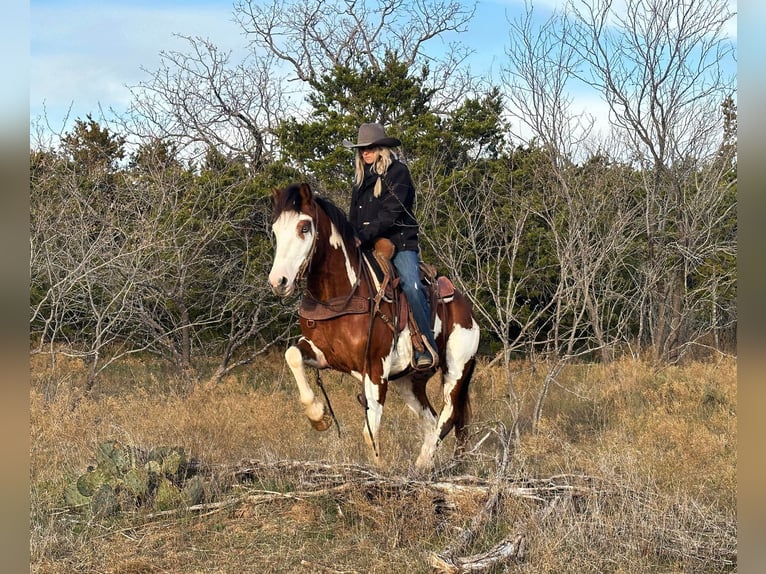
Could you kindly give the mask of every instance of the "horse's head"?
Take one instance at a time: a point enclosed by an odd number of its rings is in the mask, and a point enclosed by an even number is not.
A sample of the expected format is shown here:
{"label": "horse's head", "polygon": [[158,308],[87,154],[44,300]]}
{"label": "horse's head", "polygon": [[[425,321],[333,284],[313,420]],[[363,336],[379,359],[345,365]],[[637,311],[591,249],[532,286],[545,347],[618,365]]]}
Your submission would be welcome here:
{"label": "horse's head", "polygon": [[315,219],[317,211],[309,184],[302,184],[293,184],[281,190],[274,189],[274,220],[272,228],[276,242],[274,260],[269,276],[269,281],[274,294],[285,298],[294,292],[296,284],[309,264],[316,245],[317,224]]}

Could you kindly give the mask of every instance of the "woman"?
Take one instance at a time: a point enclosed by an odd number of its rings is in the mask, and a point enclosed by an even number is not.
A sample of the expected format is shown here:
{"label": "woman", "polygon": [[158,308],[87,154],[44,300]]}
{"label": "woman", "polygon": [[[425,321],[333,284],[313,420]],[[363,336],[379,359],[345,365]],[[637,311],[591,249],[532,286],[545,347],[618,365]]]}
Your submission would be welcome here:
{"label": "woman", "polygon": [[415,191],[409,170],[394,154],[391,148],[401,145],[400,139],[387,137],[383,127],[377,123],[366,123],[359,126],[357,144],[344,140],[344,146],[355,150],[355,175],[349,212],[349,219],[355,229],[362,248],[371,249],[375,240],[380,237],[389,238],[396,248],[393,261],[400,278],[400,285],[410,304],[413,316],[421,333],[426,337],[428,344],[423,352],[416,351],[414,364],[417,369],[429,369],[435,367],[438,362],[435,339],[430,322],[431,313],[429,303],[420,280],[419,260],[418,225],[413,213]]}

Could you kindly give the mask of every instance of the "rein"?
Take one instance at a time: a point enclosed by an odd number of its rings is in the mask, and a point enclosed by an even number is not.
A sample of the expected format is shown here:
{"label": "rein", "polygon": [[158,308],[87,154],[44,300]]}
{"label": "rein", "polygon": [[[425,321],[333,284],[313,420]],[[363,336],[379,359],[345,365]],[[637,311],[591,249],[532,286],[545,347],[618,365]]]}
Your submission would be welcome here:
{"label": "rein", "polygon": [[[380,297],[374,297],[375,303],[370,305],[370,316],[364,354],[364,365],[362,375],[362,383],[363,385],[371,364],[370,350],[372,333],[376,315],[379,311]],[[367,403],[366,396],[362,393],[363,401],[359,401],[365,410],[365,422],[373,451],[379,456],[379,451],[374,439],[367,413],[369,407]],[[373,282],[369,266],[363,265],[364,274],[370,293],[372,292]],[[360,266],[364,256],[358,248],[357,250],[358,257],[360,261]]]}
{"label": "rein", "polygon": [[335,423],[337,431],[339,437],[341,436],[341,432],[338,420],[332,408],[330,400],[328,395],[323,384],[320,374],[320,371],[317,367],[316,372],[316,382],[322,393],[327,404],[330,414],[332,418]]}

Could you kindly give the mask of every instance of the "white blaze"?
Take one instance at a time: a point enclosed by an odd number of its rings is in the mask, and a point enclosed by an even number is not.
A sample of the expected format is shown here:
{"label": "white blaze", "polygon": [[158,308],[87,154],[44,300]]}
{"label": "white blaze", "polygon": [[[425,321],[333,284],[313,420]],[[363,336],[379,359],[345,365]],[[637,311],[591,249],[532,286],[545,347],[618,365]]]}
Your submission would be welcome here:
{"label": "white blaze", "polygon": [[[272,226],[276,242],[275,254],[272,268],[269,274],[269,282],[274,289],[284,282],[284,294],[288,295],[292,293],[297,274],[310,252],[313,238],[314,228],[311,218],[307,215],[291,211],[284,211]],[[299,234],[299,224],[305,221],[311,229],[308,233]]]}

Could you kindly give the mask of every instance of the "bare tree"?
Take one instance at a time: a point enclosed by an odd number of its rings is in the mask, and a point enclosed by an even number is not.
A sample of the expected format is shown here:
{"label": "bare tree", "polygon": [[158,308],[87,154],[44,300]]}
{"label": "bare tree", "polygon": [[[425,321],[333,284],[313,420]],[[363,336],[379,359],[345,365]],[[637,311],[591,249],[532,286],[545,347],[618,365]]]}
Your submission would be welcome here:
{"label": "bare tree", "polygon": [[[541,25],[534,23],[532,7],[511,24],[511,41],[505,78],[511,113],[524,133],[549,152],[553,177],[549,206],[560,215],[549,218],[563,270],[578,287],[577,297],[605,360],[607,347],[630,335],[621,328],[605,334],[603,318],[607,309],[612,316],[617,299],[623,313],[636,313],[632,320],[640,324],[639,341],[647,335],[655,352],[662,358],[677,358],[684,346],[710,331],[698,321],[701,294],[715,291],[710,285],[689,291],[689,279],[716,257],[733,254],[732,234],[716,233],[724,221],[732,221],[734,205],[726,189],[737,181],[730,179],[734,147],[725,147],[729,160],[720,160],[724,130],[720,106],[733,91],[733,83],[723,73],[724,61],[731,56],[732,47],[720,33],[732,16],[724,2],[709,0],[680,4],[666,0],[629,0],[621,13],[611,0],[595,2],[571,2],[564,13],[555,13]],[[594,138],[593,118],[573,109],[572,89],[583,84],[598,90],[610,108],[611,136],[599,144]],[[577,164],[592,155],[623,163],[642,178],[605,182],[583,180]],[[618,268],[634,281],[633,289],[607,292],[601,289]],[[636,252],[641,237],[645,247]],[[612,325],[625,324],[625,316]]]}
{"label": "bare tree", "polygon": [[[597,142],[594,119],[574,108],[573,86],[599,76],[587,48],[600,38],[631,34],[627,26],[612,28],[605,23],[611,4],[605,4],[602,26],[588,23],[580,12],[555,13],[541,24],[533,16],[532,6],[512,23],[505,80],[508,108],[516,137],[528,140],[527,152],[537,156],[524,167],[525,182],[506,176],[463,181],[453,175],[450,193],[435,196],[423,211],[434,216],[432,226],[446,225],[448,230],[432,248],[449,268],[461,275],[483,321],[502,343],[506,366],[511,351],[524,349],[541,375],[531,415],[533,426],[539,421],[547,394],[565,363],[575,358],[597,356],[608,362],[617,347],[632,344],[644,317],[656,349],[668,359],[681,340],[691,341],[702,333],[698,311],[726,273],[689,290],[688,277],[719,255],[732,256],[731,235],[717,231],[733,218],[733,204],[725,191],[737,180],[731,178],[732,146],[722,148],[722,113],[709,107],[726,92],[716,74],[686,77],[685,89],[662,90],[662,74],[635,88],[643,95],[657,89],[656,115],[664,109],[664,139],[686,135],[673,144],[682,151],[660,171],[654,163],[635,162],[642,156],[635,144],[642,139],[625,135],[626,124],[615,123],[612,136]],[[651,57],[634,48],[602,58],[603,74],[621,68],[626,77],[602,84],[628,87],[629,73],[637,64],[651,70],[662,54]],[[656,17],[667,35],[674,32],[669,3],[632,3],[628,13],[645,25]],[[663,211],[648,207],[648,202],[668,201],[664,186],[649,188],[659,173],[674,174],[676,202]],[[689,65],[706,71],[705,66],[688,60],[699,53],[688,47],[670,65],[680,81]],[[657,297],[657,285],[670,285],[678,270],[673,258],[682,263],[680,299]],[[706,32],[715,33],[726,14],[679,12],[678,19],[707,20]],[[524,298],[539,273],[546,292],[539,300],[526,302]],[[509,395],[515,416],[521,415],[521,401],[513,386],[513,374],[508,366]],[[525,243],[537,225],[549,244],[535,246]],[[662,222],[665,248],[658,251],[657,242],[647,240]],[[658,316],[665,316],[663,343],[658,346]],[[707,36],[691,36],[685,40],[706,47]],[[651,113],[634,110],[636,117],[650,122]],[[641,100],[627,94],[622,102],[627,106]],[[645,138],[657,147],[657,134],[647,132]],[[710,78],[716,88],[702,82],[699,89],[693,84]],[[587,30],[594,30],[595,37],[584,39]],[[691,107],[689,116],[683,116],[684,105]]]}
{"label": "bare tree", "polygon": [[551,329],[550,316],[566,285],[560,282],[553,285],[546,298],[531,300],[530,293],[536,292],[541,285],[549,284],[556,271],[537,258],[547,247],[539,245],[530,247],[527,242],[533,229],[540,223],[535,218],[535,196],[514,188],[510,169],[497,168],[489,171],[467,170],[455,174],[437,190],[427,185],[427,175],[419,182],[420,196],[419,210],[424,226],[439,232],[424,234],[424,241],[436,256],[438,266],[446,271],[470,300],[486,334],[500,343],[501,348],[495,359],[502,363],[508,384],[509,407],[515,422],[511,433],[518,438],[524,401],[514,386],[513,354],[535,354],[535,347],[545,348]]}
{"label": "bare tree", "polygon": [[716,236],[710,226],[717,217],[730,217],[733,206],[725,189],[736,181],[730,179],[732,155],[724,169],[710,169],[711,165],[722,166],[717,160],[725,131],[721,104],[735,92],[734,75],[725,73],[725,62],[733,63],[734,45],[724,36],[724,27],[734,16],[725,0],[694,0],[682,3],[665,0],[627,0],[619,13],[611,0],[571,3],[575,24],[567,41],[585,63],[578,77],[600,91],[609,107],[611,125],[629,145],[631,157],[643,175],[645,255],[639,291],[644,312],[645,327],[655,352],[663,358],[677,359],[688,342],[695,340],[693,325],[695,306],[686,287],[689,278],[701,262],[717,251],[732,252],[732,239]]}
{"label": "bare tree", "polygon": [[248,58],[237,64],[231,62],[232,53],[224,53],[208,40],[197,37],[183,37],[189,44],[188,52],[164,51],[160,53],[161,67],[150,73],[150,77],[131,89],[134,99],[126,116],[125,129],[141,138],[154,138],[173,141],[184,145],[192,156],[198,157],[212,146],[228,154],[247,158],[251,171],[256,172],[274,158],[276,150],[275,131],[276,125],[284,116],[288,107],[290,92],[283,73],[276,69],[274,56],[267,53]]}
{"label": "bare tree", "polygon": [[[537,232],[518,227],[505,247],[513,256],[505,280],[492,282],[495,304],[487,312],[502,316],[498,309],[514,309],[519,334],[505,354],[513,348],[525,350],[541,380],[529,415],[533,429],[539,423],[547,394],[564,366],[575,357],[597,354],[609,361],[617,330],[625,327],[625,320],[619,318],[624,298],[618,285],[622,254],[631,244],[625,232],[631,220],[630,187],[608,175],[615,169],[603,155],[582,168],[575,160],[588,156],[587,148],[594,124],[592,117],[573,109],[571,83],[581,58],[564,40],[571,32],[568,21],[555,15],[539,24],[531,4],[526,11],[510,23],[510,44],[506,51],[508,59],[503,78],[513,136],[526,143],[530,159],[523,163],[527,181],[513,182],[505,189],[495,186],[505,219],[534,222]],[[539,282],[546,287],[542,295],[526,309],[519,294],[534,293],[526,284],[540,272],[546,272]],[[521,414],[522,404],[512,385],[514,374],[506,358],[511,403],[516,405],[516,417]],[[506,257],[499,243],[484,258],[499,266]],[[519,262],[520,241],[529,242],[534,236],[547,238],[545,242],[524,245],[527,258]],[[483,207],[484,221],[496,227],[498,217],[489,215]],[[491,237],[484,244],[492,244],[497,238]]]}
{"label": "bare tree", "polygon": [[113,197],[114,189],[104,189],[106,173],[98,174],[95,178],[82,175],[89,165],[70,163],[63,154],[51,151],[37,151],[38,157],[45,165],[33,160],[33,173],[31,191],[31,229],[30,238],[32,297],[30,321],[36,341],[36,351],[48,350],[82,358],[88,366],[86,392],[91,390],[99,373],[117,358],[132,351],[123,334],[132,321],[131,299],[135,296],[137,263],[150,246],[131,242],[123,222],[123,203]]}
{"label": "bare tree", "polygon": [[568,319],[565,339],[562,333],[555,333],[554,346],[561,356],[571,356],[578,352],[599,352],[603,361],[610,361],[610,347],[631,336],[626,327],[635,309],[627,297],[621,277],[632,272],[626,267],[632,264],[631,251],[635,249],[635,220],[641,216],[633,196],[637,187],[629,167],[622,166],[594,145],[594,118],[573,108],[572,84],[577,81],[576,74],[583,61],[568,41],[575,28],[565,15],[554,14],[539,25],[529,4],[526,11],[511,23],[511,43],[507,51],[508,65],[504,73],[511,115],[518,123],[518,138],[523,133],[532,134],[532,143],[542,147],[550,175],[547,179],[548,193],[543,193],[537,215],[544,220],[551,235],[562,282],[571,286],[557,314]]}
{"label": "bare tree", "polygon": [[[588,113],[575,110],[573,106],[572,83],[581,59],[573,48],[566,41],[572,31],[572,26],[567,18],[556,13],[540,23],[531,3],[526,3],[526,10],[509,22],[509,44],[506,50],[507,61],[501,75],[506,88],[505,92],[512,125],[511,133],[520,142],[533,142],[547,151],[554,168],[559,171],[572,162],[592,133],[595,120]],[[558,179],[563,180],[562,175],[558,173]]]}
{"label": "bare tree", "polygon": [[133,213],[136,240],[154,246],[146,254],[136,281],[140,288],[140,296],[132,298],[134,321],[132,336],[135,345],[165,357],[192,380],[200,374],[193,359],[197,356],[219,356],[221,360],[212,378],[216,380],[232,369],[232,363],[245,364],[281,338],[272,332],[283,318],[284,311],[270,298],[263,269],[267,264],[269,242],[264,229],[251,229],[248,223],[253,212],[263,212],[270,207],[265,200],[258,206],[241,173],[239,178],[223,167],[221,172],[203,169],[199,176],[192,176],[188,171],[150,164],[134,171],[131,186],[147,202]]}
{"label": "bare tree", "polygon": [[61,352],[84,359],[90,367],[85,391],[91,391],[101,371],[118,359],[132,353],[149,352],[168,360],[191,383],[200,376],[201,357],[221,357],[211,379],[217,380],[237,365],[245,364],[285,336],[284,309],[270,296],[263,269],[267,266],[270,246],[265,227],[270,202],[259,202],[247,186],[243,167],[239,173],[204,171],[198,175],[180,165],[171,147],[154,141],[143,146],[131,166],[114,172],[72,161],[63,151],[49,150],[32,152],[31,221],[30,246],[32,291],[30,321],[37,351]]}
{"label": "bare tree", "polygon": [[429,42],[449,32],[463,32],[474,13],[475,7],[453,0],[316,0],[295,2],[243,0],[235,3],[235,15],[255,50],[268,52],[287,65],[297,79],[312,87],[337,66],[355,70],[365,66],[379,72],[387,52],[395,53],[398,60],[411,67],[427,65],[431,71],[429,78],[443,108],[449,107],[471,88],[474,81],[461,65],[469,54],[465,46],[455,43],[430,55],[426,47]]}

